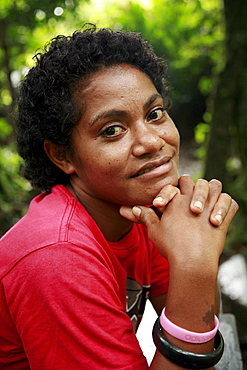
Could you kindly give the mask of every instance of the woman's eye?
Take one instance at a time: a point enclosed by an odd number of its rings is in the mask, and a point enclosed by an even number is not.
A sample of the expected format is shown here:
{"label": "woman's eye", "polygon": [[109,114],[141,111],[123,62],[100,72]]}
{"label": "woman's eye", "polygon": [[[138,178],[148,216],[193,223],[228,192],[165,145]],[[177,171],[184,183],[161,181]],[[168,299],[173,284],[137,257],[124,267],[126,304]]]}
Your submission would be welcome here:
{"label": "woman's eye", "polygon": [[157,120],[161,119],[164,115],[164,109],[162,108],[158,108],[156,109],[149,113],[151,114],[148,115],[148,119],[151,120]]}
{"label": "woman's eye", "polygon": [[120,134],[124,131],[122,127],[118,126],[111,126],[109,127],[103,131],[102,136],[116,136]]}

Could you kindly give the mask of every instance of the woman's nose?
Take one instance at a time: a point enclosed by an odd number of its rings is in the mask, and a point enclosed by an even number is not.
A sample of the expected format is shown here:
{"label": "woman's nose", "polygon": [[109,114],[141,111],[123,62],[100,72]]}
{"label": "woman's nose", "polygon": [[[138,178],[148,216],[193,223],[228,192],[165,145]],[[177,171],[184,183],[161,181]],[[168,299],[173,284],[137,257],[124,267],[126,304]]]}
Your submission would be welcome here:
{"label": "woman's nose", "polygon": [[162,138],[157,130],[149,124],[147,123],[143,123],[138,125],[139,126],[135,128],[134,137],[134,142],[132,151],[134,156],[139,157],[146,154],[151,154],[155,153],[161,149],[165,144],[165,142]]}

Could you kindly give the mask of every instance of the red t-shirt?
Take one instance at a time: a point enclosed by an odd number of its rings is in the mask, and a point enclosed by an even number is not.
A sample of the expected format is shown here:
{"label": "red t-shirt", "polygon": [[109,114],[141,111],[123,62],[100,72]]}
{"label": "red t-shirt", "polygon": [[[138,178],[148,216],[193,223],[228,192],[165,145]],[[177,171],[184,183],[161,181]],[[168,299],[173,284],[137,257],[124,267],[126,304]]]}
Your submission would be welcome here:
{"label": "red t-shirt", "polygon": [[107,242],[97,225],[84,208],[63,185],[58,185],[53,188],[51,193],[43,193],[33,200],[26,215],[1,239],[0,252],[0,368],[17,370],[28,369],[38,370],[87,369],[136,369],[140,370],[149,368],[140,348],[133,329],[142,313],[147,295],[158,296],[167,292],[169,276],[168,263],[158,252],[148,239],[145,227],[135,224],[130,232],[120,241],[115,243]]}

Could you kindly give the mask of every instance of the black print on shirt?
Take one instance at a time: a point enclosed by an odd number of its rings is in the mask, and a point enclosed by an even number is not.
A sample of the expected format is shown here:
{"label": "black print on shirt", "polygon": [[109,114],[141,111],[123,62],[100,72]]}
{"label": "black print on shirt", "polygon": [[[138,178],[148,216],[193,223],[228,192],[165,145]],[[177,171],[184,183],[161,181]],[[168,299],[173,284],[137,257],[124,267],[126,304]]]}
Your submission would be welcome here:
{"label": "black print on shirt", "polygon": [[150,286],[143,286],[139,284],[136,280],[129,278],[127,278],[126,285],[126,311],[132,322],[135,331],[137,330],[140,320],[144,312],[146,301],[148,297]]}

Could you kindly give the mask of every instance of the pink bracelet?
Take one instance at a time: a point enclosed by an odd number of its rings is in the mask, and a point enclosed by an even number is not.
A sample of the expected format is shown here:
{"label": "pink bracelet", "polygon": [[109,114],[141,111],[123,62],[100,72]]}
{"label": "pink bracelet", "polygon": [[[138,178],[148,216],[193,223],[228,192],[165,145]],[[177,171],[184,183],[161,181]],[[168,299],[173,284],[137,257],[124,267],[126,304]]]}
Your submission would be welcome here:
{"label": "pink bracelet", "polygon": [[219,324],[219,321],[216,315],[214,317],[214,321],[215,327],[213,330],[204,333],[192,332],[182,328],[174,324],[166,317],[165,312],[165,308],[164,308],[160,317],[160,323],[163,329],[168,333],[174,337],[183,341],[191,343],[204,343],[209,341],[214,338],[217,332]]}

